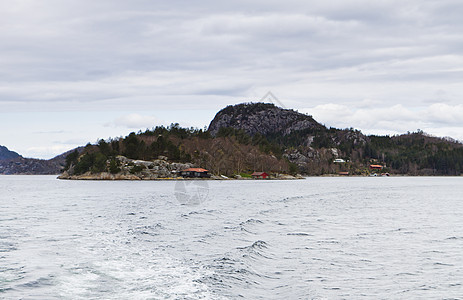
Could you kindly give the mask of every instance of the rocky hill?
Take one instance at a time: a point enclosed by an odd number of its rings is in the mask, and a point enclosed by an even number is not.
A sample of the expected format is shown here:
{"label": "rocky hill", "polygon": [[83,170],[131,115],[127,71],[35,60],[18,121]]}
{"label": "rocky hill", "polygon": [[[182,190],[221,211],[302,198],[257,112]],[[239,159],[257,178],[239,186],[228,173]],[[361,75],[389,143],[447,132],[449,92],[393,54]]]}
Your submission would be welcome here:
{"label": "rocky hill", "polygon": [[220,129],[226,127],[244,130],[247,134],[252,135],[258,134],[265,135],[273,134],[277,133],[285,136],[297,131],[308,130],[306,129],[314,130],[324,128],[324,126],[315,121],[311,116],[299,113],[293,110],[279,108],[272,104],[266,103],[245,103],[232,106],[228,106],[217,113],[215,117],[211,122],[208,129],[212,136],[216,136]]}
{"label": "rocky hill", "polygon": [[247,139],[242,135],[250,135],[254,141],[265,139],[272,147],[265,147],[275,153],[281,153],[290,163],[295,164],[300,172],[313,175],[340,173],[345,174],[368,174],[370,164],[378,164],[382,166],[384,172],[413,175],[460,175],[463,171],[463,146],[460,142],[431,136],[421,131],[395,136],[367,136],[352,128],[346,129],[327,128],[317,122],[310,116],[291,110],[279,108],[272,104],[258,103],[246,103],[233,106],[229,106],[218,112],[210,124],[209,131],[215,137],[234,137],[246,143]]}

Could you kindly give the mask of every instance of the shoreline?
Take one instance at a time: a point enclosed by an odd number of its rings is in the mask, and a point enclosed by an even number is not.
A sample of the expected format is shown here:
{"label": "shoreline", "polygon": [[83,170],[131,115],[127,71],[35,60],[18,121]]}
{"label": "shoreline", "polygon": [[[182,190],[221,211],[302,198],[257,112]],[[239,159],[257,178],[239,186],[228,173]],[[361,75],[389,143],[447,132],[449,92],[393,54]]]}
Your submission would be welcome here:
{"label": "shoreline", "polygon": [[171,181],[194,180],[251,180],[261,181],[270,180],[297,180],[306,179],[302,175],[298,175],[294,176],[286,174],[281,174],[277,177],[259,178],[254,178],[244,177],[236,178],[223,176],[219,176],[213,175],[208,178],[192,177],[194,178],[186,177],[158,177],[138,176],[134,174],[111,174],[106,172],[93,174],[89,173],[85,173],[81,175],[70,175],[65,172],[65,173],[59,175],[56,179],[65,180],[74,180],[115,181]]}

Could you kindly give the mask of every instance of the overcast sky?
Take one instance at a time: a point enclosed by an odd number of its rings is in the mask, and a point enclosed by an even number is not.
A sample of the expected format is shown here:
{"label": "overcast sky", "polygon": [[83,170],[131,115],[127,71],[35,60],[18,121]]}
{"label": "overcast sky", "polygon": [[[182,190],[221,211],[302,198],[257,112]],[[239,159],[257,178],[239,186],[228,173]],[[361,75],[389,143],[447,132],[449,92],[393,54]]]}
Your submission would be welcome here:
{"label": "overcast sky", "polygon": [[396,134],[421,129],[431,134],[463,140],[463,2],[459,0],[428,1],[424,0],[396,1],[367,0],[315,1],[237,0],[233,1],[77,0],[13,0],[0,2],[0,144],[27,157],[50,158],[74,147],[103,138],[123,136],[132,131],[178,122],[184,126],[205,127],[217,111],[227,105],[259,100],[271,90],[286,107],[310,114],[321,123],[338,128],[354,127],[368,134]]}

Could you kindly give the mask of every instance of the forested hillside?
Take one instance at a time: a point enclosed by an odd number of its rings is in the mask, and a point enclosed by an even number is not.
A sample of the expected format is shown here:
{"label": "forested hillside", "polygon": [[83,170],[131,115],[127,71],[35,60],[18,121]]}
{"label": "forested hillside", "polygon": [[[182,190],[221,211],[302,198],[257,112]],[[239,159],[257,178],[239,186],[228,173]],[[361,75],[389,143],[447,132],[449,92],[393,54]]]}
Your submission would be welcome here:
{"label": "forested hillside", "polygon": [[76,175],[88,172],[96,173],[109,171],[116,174],[120,169],[116,157],[121,155],[134,160],[143,160],[148,161],[157,159],[161,157],[172,162],[186,163],[190,162],[196,165],[209,170],[214,174],[232,175],[251,172],[255,170],[265,170],[271,172],[288,172],[290,164],[280,154],[278,158],[273,153],[269,143],[264,139],[254,139],[244,142],[235,137],[219,137],[213,138],[208,131],[191,128],[181,128],[177,123],[167,127],[159,126],[151,130],[130,134],[126,137],[108,140],[101,140],[95,145],[88,144],[83,150],[82,155],[77,152],[72,153],[67,157],[65,169]]}
{"label": "forested hillside", "polygon": [[122,156],[135,160],[151,161],[161,157],[172,162],[189,163],[210,170],[213,174],[224,175],[248,174],[254,171],[314,175],[335,174],[366,175],[376,171],[369,169],[372,164],[381,166],[381,172],[396,174],[421,175],[461,175],[463,167],[463,145],[455,140],[433,137],[421,131],[395,136],[367,136],[354,129],[327,128],[315,121],[312,117],[293,110],[282,109],[271,104],[255,103],[249,103],[226,107],[218,113],[207,130],[191,128],[181,128],[177,123],[167,127],[160,126],[143,132],[133,133],[124,138],[102,140],[96,145],[87,145],[81,154],[76,151],[67,157],[65,169],[75,174],[106,172],[117,173],[120,168],[116,156]]}
{"label": "forested hillside", "polygon": [[[275,154],[281,154],[292,163],[297,165],[298,171],[312,175],[332,174],[341,172],[360,175],[369,173],[368,165],[373,164],[379,164],[385,167],[383,171],[398,174],[421,175],[460,175],[463,170],[463,145],[458,141],[430,136],[421,130],[411,133],[394,136],[367,136],[352,128],[346,129],[327,128],[314,120],[311,116],[291,110],[279,108],[272,104],[256,103],[246,103],[227,107],[217,113],[209,128],[210,132],[218,136],[234,137],[241,141],[245,141],[243,136],[247,135],[253,138],[264,139],[268,149]],[[346,163],[335,163],[334,159],[342,159]]]}

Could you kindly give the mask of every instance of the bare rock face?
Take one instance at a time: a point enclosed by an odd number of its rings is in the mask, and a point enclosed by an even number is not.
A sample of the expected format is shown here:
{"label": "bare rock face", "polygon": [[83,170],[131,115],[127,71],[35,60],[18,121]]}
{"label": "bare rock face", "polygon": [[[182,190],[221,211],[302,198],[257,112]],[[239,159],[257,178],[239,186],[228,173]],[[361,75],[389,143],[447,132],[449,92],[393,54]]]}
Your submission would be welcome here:
{"label": "bare rock face", "polygon": [[315,161],[320,159],[320,153],[314,149],[310,147],[306,147],[305,149],[292,149],[286,150],[283,156],[289,160],[291,162],[296,163],[299,167],[305,166],[303,165],[312,161]]}
{"label": "bare rock face", "polygon": [[[135,160],[127,158],[123,156],[117,156],[116,159],[119,170],[117,173],[111,173],[107,171],[97,173],[85,172],[87,173],[77,175],[72,173],[72,167],[70,172],[66,171],[57,178],[62,179],[93,180],[154,180],[159,179],[174,178],[178,177],[181,171],[188,168],[191,168],[193,165],[189,163],[173,163],[169,162],[163,158],[151,161]],[[108,159],[107,163],[108,167],[110,162]]]}
{"label": "bare rock face", "polygon": [[229,127],[237,129],[242,129],[247,133],[251,135],[258,133],[264,135],[275,133],[286,135],[290,134],[295,131],[299,131],[309,129],[322,128],[323,126],[314,120],[311,116],[297,112],[293,110],[285,109],[280,108],[272,104],[262,103],[252,103],[248,104],[241,104],[233,106],[229,106],[219,111],[211,122],[208,129],[211,135],[215,136],[222,127],[226,128]]}
{"label": "bare rock face", "polygon": [[58,179],[64,179],[85,180],[141,180],[141,178],[133,174],[112,174],[107,172],[95,173],[87,172],[83,174],[79,175],[70,175],[66,171],[64,172],[59,177],[58,175]]}

